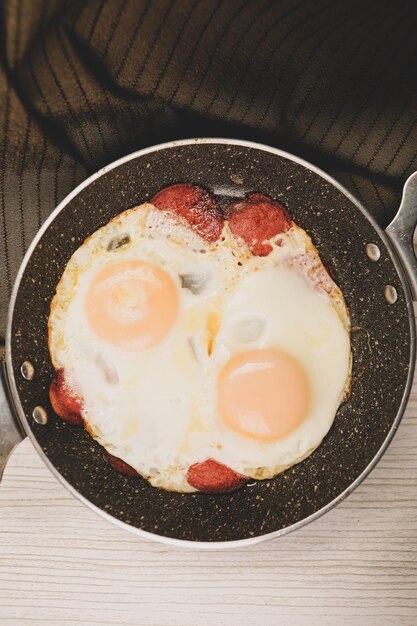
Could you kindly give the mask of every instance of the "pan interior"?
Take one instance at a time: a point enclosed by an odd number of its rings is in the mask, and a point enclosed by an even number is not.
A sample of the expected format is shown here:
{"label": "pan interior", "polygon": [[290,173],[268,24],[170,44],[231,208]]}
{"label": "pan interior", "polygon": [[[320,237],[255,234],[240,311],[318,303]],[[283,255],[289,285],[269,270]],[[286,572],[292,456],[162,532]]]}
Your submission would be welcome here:
{"label": "pan interior", "polygon": [[[75,195],[57,215],[39,241],[24,271],[16,299],[12,327],[11,353],[13,370],[22,407],[33,435],[46,455],[66,481],[93,504],[114,517],[136,528],[167,537],[185,540],[212,542],[237,540],[260,536],[292,526],[320,510],[344,492],[363,472],[378,452],[395,421],[408,386],[413,344],[406,293],[385,244],[363,212],[341,191],[317,173],[284,156],[252,146],[199,142],[173,146],[136,156],[101,175]],[[201,494],[177,494],[157,490],[144,480],[124,477],[113,470],[104,458],[100,447],[85,431],[69,426],[53,415],[48,398],[48,387],[53,371],[47,347],[47,322],[51,298],[69,257],[87,236],[119,212],[148,200],[162,187],[179,182],[190,182],[211,189],[223,204],[256,190],[276,198],[286,207],[293,219],[311,235],[324,262],[329,266],[344,294],[352,316],[355,383],[349,401],[340,408],[331,430],[321,445],[309,458],[272,480],[253,483],[234,493],[220,496]],[[36,405],[46,406],[50,417],[46,426],[37,425],[30,415]],[[35,365],[36,375],[31,382],[20,376],[21,362],[29,360]],[[372,262],[365,253],[367,243],[377,244],[381,252],[380,261]],[[394,304],[388,304],[383,293],[387,284],[395,286],[399,297]]]}

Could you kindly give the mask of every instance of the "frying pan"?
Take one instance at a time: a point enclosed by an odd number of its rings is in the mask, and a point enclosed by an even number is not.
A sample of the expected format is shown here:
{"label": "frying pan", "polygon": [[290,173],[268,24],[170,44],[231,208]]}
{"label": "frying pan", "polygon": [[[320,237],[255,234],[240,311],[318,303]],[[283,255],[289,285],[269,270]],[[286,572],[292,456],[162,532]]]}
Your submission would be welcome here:
{"label": "frying pan", "polygon": [[[209,547],[238,546],[276,537],[307,524],[343,500],[366,476],[384,453],[398,426],[407,403],[414,369],[416,343],[412,298],[417,292],[417,263],[411,246],[417,213],[417,174],[407,181],[400,210],[385,234],[361,205],[341,185],[314,166],[290,154],[260,144],[226,139],[198,139],[168,143],[136,152],[109,165],[90,177],[65,198],[38,232],[20,267],[11,299],[8,322],[0,416],[0,450],[1,472],[13,447],[26,435],[49,468],[75,496],[111,521],[142,536],[180,545]],[[154,488],[146,481],[117,474],[104,458],[101,447],[83,430],[70,426],[55,416],[48,401],[48,388],[53,372],[47,345],[47,323],[50,301],[67,261],[85,238],[116,214],[150,199],[160,188],[178,182],[190,182],[211,189],[223,205],[255,190],[279,199],[295,221],[311,235],[324,262],[329,266],[344,294],[352,316],[353,388],[349,401],[340,407],[331,430],[320,445],[308,458],[272,480],[253,482],[233,493],[221,495],[168,493]]]}

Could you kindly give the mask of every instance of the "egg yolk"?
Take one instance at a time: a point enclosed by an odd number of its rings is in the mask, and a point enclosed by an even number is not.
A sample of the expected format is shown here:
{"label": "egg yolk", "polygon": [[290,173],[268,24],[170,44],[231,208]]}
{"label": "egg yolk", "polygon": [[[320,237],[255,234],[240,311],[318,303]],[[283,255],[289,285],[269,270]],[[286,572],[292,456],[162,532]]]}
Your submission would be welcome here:
{"label": "egg yolk", "polygon": [[169,332],[178,315],[179,299],[177,287],[169,274],[159,267],[139,260],[128,260],[111,264],[105,267],[96,274],[89,287],[84,303],[88,323],[97,336],[116,346],[129,350],[144,350],[161,342]]}
{"label": "egg yolk", "polygon": [[219,412],[227,424],[234,430],[244,435],[261,440],[277,440],[283,438],[296,428],[306,417],[309,404],[309,386],[307,376],[302,366],[294,357],[279,349],[272,348],[254,350],[235,355],[225,364],[220,372],[217,383]]}

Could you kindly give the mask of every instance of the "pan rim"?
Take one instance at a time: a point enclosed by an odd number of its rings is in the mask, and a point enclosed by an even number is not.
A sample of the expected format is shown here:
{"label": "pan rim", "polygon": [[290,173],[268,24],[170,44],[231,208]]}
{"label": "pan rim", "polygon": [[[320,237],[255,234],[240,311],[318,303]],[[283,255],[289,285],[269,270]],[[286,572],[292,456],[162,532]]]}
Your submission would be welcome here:
{"label": "pan rim", "polygon": [[[15,280],[9,305],[6,332],[5,354],[6,370],[12,397],[13,406],[23,428],[35,449],[46,465],[64,486],[78,499],[96,513],[114,524],[143,538],[170,545],[198,549],[220,549],[237,548],[256,544],[283,536],[305,526],[328,512],[344,500],[351,494],[374,468],[385,453],[397,430],[408,402],[414,374],[416,355],[416,331],[412,298],[406,275],[389,239],[383,230],[357,199],[335,179],[319,168],[307,161],[286,151],[260,143],[230,138],[219,138],[212,137],[177,140],[162,143],[133,152],[105,166],[87,178],[68,194],[51,213],[38,231],[31,243],[22,261]],[[325,179],[346,196],[364,215],[385,245],[392,261],[405,294],[410,330],[410,357],[408,375],[400,405],[393,423],[377,453],[357,478],[343,491],[327,504],[310,515],[287,527],[258,536],[228,541],[196,541],[165,536],[135,527],[114,517],[94,504],[73,487],[60,473],[45,454],[34,435],[21,405],[13,370],[11,344],[13,315],[18,292],[25,269],[38,243],[50,225],[67,204],[85,188],[108,172],[129,161],[157,151],[195,144],[217,144],[239,146],[271,153],[297,163]]]}

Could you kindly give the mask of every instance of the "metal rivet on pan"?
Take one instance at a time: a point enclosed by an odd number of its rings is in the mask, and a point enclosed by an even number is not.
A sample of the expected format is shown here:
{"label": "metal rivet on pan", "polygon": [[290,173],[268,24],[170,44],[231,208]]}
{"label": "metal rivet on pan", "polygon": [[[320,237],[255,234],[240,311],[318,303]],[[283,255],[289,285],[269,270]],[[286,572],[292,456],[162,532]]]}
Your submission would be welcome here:
{"label": "metal rivet on pan", "polygon": [[369,242],[366,246],[366,252],[368,257],[371,261],[376,262],[379,260],[381,255],[379,247],[375,244]]}
{"label": "metal rivet on pan", "polygon": [[24,361],[21,366],[20,371],[23,378],[27,380],[31,380],[33,379],[35,374],[35,370],[34,367],[30,361]]}
{"label": "metal rivet on pan", "polygon": [[386,299],[389,304],[394,304],[397,300],[398,297],[396,289],[391,285],[386,285],[385,287],[384,294]]}
{"label": "metal rivet on pan", "polygon": [[47,423],[48,419],[48,415],[45,409],[41,406],[36,406],[32,412],[32,416],[35,422],[41,425],[45,425]]}

